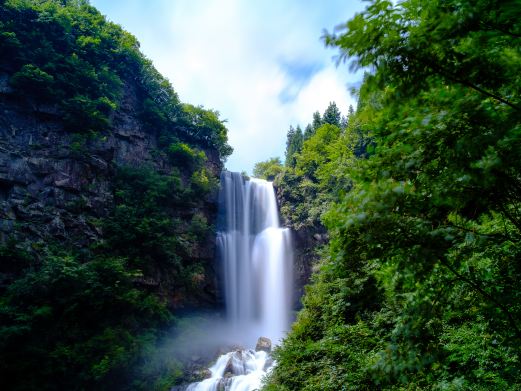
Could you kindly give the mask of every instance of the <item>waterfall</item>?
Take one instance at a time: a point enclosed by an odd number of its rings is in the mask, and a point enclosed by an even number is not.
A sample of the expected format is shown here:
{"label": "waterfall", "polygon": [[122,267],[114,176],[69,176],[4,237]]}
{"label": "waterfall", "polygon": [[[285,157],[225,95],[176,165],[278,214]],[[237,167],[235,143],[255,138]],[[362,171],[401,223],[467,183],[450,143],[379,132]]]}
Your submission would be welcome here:
{"label": "waterfall", "polygon": [[245,180],[241,174],[224,171],[221,175],[221,187],[219,203],[220,215],[217,239],[219,255],[224,266],[224,286],[227,317],[235,331],[248,331],[244,337],[250,339],[250,345],[256,337],[263,335],[276,343],[284,336],[290,323],[292,285],[292,251],[290,230],[280,227],[277,204],[274,189],[271,182],[253,178]]}
{"label": "waterfall", "polygon": [[[223,274],[226,310],[231,333],[236,342],[250,347],[259,336],[267,337],[276,344],[284,336],[290,325],[293,256],[289,229],[280,227],[275,193],[272,183],[258,179],[246,180],[241,174],[224,171],[221,175],[221,186],[219,198],[219,217],[217,239],[217,244],[220,260],[223,266]],[[248,391],[260,389],[262,377],[272,369],[273,362],[268,353],[257,346],[255,350],[236,350],[220,356],[215,364],[209,370],[212,376],[202,381],[188,385],[187,391]]]}

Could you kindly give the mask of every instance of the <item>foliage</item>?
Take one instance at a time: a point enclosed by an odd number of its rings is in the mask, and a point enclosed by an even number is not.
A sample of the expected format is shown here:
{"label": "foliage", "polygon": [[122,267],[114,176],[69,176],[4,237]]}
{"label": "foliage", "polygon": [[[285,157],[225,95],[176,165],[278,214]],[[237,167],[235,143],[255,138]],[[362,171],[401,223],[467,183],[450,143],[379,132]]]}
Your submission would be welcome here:
{"label": "foliage", "polygon": [[335,102],[330,102],[322,117],[318,111],[313,114],[313,122],[305,127],[305,131],[303,132],[299,125],[295,129],[291,125],[287,135],[285,158],[285,166],[294,168],[296,164],[297,156],[302,150],[303,144],[314,135],[321,126],[327,124],[332,125],[340,129],[343,129],[347,127],[347,123],[343,119],[342,115]]}
{"label": "foliage", "polygon": [[313,131],[313,132],[320,127],[323,123],[322,118],[319,111],[317,111],[313,113],[313,119],[311,124],[311,128]]}
{"label": "foliage", "polygon": [[218,151],[223,158],[225,158],[233,153],[233,148],[227,144],[227,130],[224,124],[227,121],[220,120],[218,111],[208,110],[205,109],[201,106],[195,107],[197,106],[187,104],[183,105],[184,113],[182,117],[182,124],[188,129],[190,134],[197,140],[201,140],[209,146],[215,145]]}
{"label": "foliage", "polygon": [[[185,265],[182,260],[189,261],[195,246],[203,244],[209,229],[204,219],[186,220],[176,218],[179,210],[196,206],[206,193],[201,190],[204,185],[198,182],[195,189],[186,186],[178,173],[173,172],[169,175],[163,175],[148,167],[137,168],[121,167],[115,179],[115,199],[116,205],[112,216],[105,221],[104,228],[106,243],[101,247],[104,253],[109,252],[119,256],[126,256],[131,264],[149,274],[160,271],[165,279],[170,275],[172,280],[179,284]],[[196,228],[191,228],[192,222]]]}
{"label": "foliage", "polygon": [[[321,216],[336,197],[349,189],[351,181],[347,173],[347,168],[351,166],[354,158],[353,151],[353,146],[358,146],[364,143],[358,124],[354,121],[342,129],[337,126],[322,121],[320,114],[317,111],[314,115],[314,124],[306,125],[306,136],[302,138],[302,133],[290,126],[287,138],[286,167],[274,178],[282,198],[281,212],[287,222],[297,229],[304,227],[321,226]],[[334,112],[340,122],[341,114],[333,101],[324,114]],[[288,166],[288,153],[291,153],[291,162]]]}
{"label": "foliage", "polygon": [[295,155],[301,151],[304,139],[304,137],[301,129],[298,125],[295,130],[291,125],[287,135],[286,147],[285,158],[285,165],[288,167],[294,167],[296,163],[296,157]]}
{"label": "foliage", "polygon": [[0,248],[1,272],[10,275],[12,279],[0,296],[0,376],[10,381],[3,384],[10,390],[42,389],[47,390],[69,389],[144,390],[155,384],[153,389],[168,390],[180,375],[181,364],[175,358],[157,351],[157,344],[165,329],[171,326],[172,315],[156,286],[157,274],[161,273],[161,290],[184,289],[195,296],[204,275],[204,268],[194,257],[194,253],[213,233],[204,215],[200,213],[186,213],[185,209],[194,208],[216,184],[202,168],[192,175],[204,176],[206,181],[190,179],[185,185],[179,173],[162,174],[151,168],[119,167],[114,180],[115,209],[108,218],[101,221],[105,239],[89,249],[75,250],[48,250],[39,261],[17,248],[14,242]]}
{"label": "foliage", "polygon": [[36,110],[47,105],[63,123],[66,131],[71,132],[70,158],[84,159],[87,150],[86,143],[94,138],[102,142],[110,132],[124,100],[130,99],[144,130],[157,136],[160,164],[140,167],[111,167],[114,205],[103,205],[108,214],[94,223],[103,239],[85,248],[69,248],[69,243],[46,243],[33,252],[22,251],[15,239],[0,246],[0,375],[3,390],[169,390],[179,377],[181,365],[173,355],[158,351],[158,345],[165,332],[173,326],[174,312],[166,295],[182,292],[193,297],[200,293],[205,271],[198,254],[214,231],[201,210],[210,193],[216,190],[218,180],[206,164],[207,156],[223,160],[233,151],[227,143],[227,130],[218,112],[181,103],[171,85],[140,52],[137,40],[117,25],[109,22],[86,0],[8,0],[0,2],[0,72],[9,78],[9,82],[21,106]]}
{"label": "foliage", "polygon": [[72,389],[124,389],[129,369],[139,361],[140,349],[153,341],[152,331],[158,326],[168,320],[170,315],[154,296],[135,288],[133,280],[141,275],[139,271],[128,269],[124,258],[98,257],[82,263],[77,257],[64,253],[47,255],[38,269],[32,270],[9,286],[5,295],[1,297],[0,314],[2,327],[0,336],[1,373],[4,387],[14,390],[38,389],[45,390]]}
{"label": "foliage", "polygon": [[[516,2],[424,1],[406,0],[398,3],[376,0],[335,33],[325,35],[326,44],[340,48],[341,56],[357,67],[372,67],[360,89],[358,111],[347,121],[355,139],[348,148],[353,156],[342,169],[337,195],[324,218],[330,237],[329,251],[304,298],[304,307],[282,347],[276,353],[278,364],[268,380],[266,390],[415,389],[456,390],[519,390],[521,369],[519,353],[521,318],[519,188],[520,87],[520,10]],[[308,154],[296,176],[314,173],[318,186],[342,160],[332,156],[332,165],[320,154]],[[317,198],[331,195],[332,186],[319,189]],[[334,141],[324,144],[333,149]]]}
{"label": "foliage", "polygon": [[259,162],[255,164],[253,171],[253,176],[259,178],[271,181],[273,181],[277,175],[283,172],[283,166],[281,161],[279,157],[275,157],[267,160],[263,162]]}
{"label": "foliage", "polygon": [[14,88],[20,91],[26,91],[35,95],[35,96],[44,98],[50,96],[54,79],[54,77],[37,67],[31,64],[26,64],[17,72],[11,77],[11,83]]}
{"label": "foliage", "polygon": [[337,106],[335,102],[330,102],[330,103],[326,109],[322,117],[321,124],[328,124],[333,125],[337,127],[341,127],[341,113]]}
{"label": "foliage", "polygon": [[[135,38],[116,24],[106,21],[105,17],[86,1],[34,0],[8,0],[0,4],[0,70],[10,76],[10,82],[18,96],[36,103],[56,106],[64,120],[66,129],[72,132],[105,132],[111,125],[111,119],[127,93],[136,93],[140,105],[144,124],[165,137],[171,137],[205,148],[216,148],[223,160],[233,151],[227,143],[227,131],[217,112],[182,104],[169,82],[152,65],[139,50],[139,44]],[[129,92],[129,84],[138,86],[137,91]]]}
{"label": "foliage", "polygon": [[189,146],[187,143],[177,142],[173,142],[167,149],[167,153],[173,164],[184,167],[191,168],[198,168],[202,166],[206,159],[205,153],[201,151],[197,151]]}

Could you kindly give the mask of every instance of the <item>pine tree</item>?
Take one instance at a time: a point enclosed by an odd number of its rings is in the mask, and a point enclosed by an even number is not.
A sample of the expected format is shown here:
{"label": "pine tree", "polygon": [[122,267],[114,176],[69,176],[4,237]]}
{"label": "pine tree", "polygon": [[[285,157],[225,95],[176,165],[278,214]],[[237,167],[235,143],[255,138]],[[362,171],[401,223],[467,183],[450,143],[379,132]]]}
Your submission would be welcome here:
{"label": "pine tree", "polygon": [[326,123],[337,126],[337,127],[341,127],[341,113],[337,106],[335,102],[330,102],[329,106],[326,109],[322,118],[322,124]]}
{"label": "pine tree", "polygon": [[291,126],[288,132],[287,137],[286,148],[285,165],[291,167],[295,167],[295,154],[301,152],[304,139],[303,133],[299,125],[296,129]]}
{"label": "pine tree", "polygon": [[315,130],[311,124],[308,124],[305,129],[303,137],[304,141],[308,139],[315,134]]}
{"label": "pine tree", "polygon": [[314,114],[313,112],[313,117],[312,126],[314,131],[315,131],[323,124],[321,116],[319,112],[317,110]]}

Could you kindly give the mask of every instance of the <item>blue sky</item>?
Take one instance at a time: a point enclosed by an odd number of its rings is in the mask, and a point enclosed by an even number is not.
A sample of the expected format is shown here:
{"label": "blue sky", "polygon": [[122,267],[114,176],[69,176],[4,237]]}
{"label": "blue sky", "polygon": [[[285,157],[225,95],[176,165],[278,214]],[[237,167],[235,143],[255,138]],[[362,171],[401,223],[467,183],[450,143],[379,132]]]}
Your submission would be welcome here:
{"label": "blue sky", "polygon": [[183,102],[199,105],[219,111],[229,130],[229,141],[235,151],[225,164],[229,170],[250,172],[256,162],[279,156],[283,159],[286,135],[289,125],[305,125],[310,122],[314,111],[323,112],[330,101],[335,101],[344,114],[350,104],[356,104],[347,89],[357,84],[362,76],[349,73],[347,65],[341,65],[337,68],[334,60],[335,50],[325,48],[320,38],[324,30],[332,31],[335,26],[346,21],[364,6],[359,0],[183,0],[91,0],[91,4],[95,6],[112,21],[119,24],[138,38],[143,52],[163,75],[169,79]]}

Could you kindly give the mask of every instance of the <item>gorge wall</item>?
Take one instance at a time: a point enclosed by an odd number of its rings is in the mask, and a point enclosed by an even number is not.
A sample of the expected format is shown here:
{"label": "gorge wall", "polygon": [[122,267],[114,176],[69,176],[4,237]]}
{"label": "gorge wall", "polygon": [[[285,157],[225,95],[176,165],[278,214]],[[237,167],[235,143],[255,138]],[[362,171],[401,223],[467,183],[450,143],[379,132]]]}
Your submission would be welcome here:
{"label": "gorge wall", "polygon": [[298,219],[297,215],[292,213],[296,206],[303,203],[293,197],[290,190],[285,182],[275,180],[275,185],[278,203],[281,211],[281,215],[282,225],[291,229],[294,247],[294,285],[295,292],[293,296],[294,300],[293,306],[296,310],[301,308],[301,299],[304,293],[304,288],[310,281],[311,276],[314,271],[314,266],[319,260],[318,249],[328,243],[328,237],[326,228],[317,220],[304,223]]}
{"label": "gorge wall", "polygon": [[[63,113],[54,105],[48,105],[18,97],[9,84],[9,75],[3,72],[0,76],[0,235],[2,242],[15,241],[18,246],[30,251],[36,257],[51,243],[79,248],[85,248],[103,240],[104,234],[101,221],[110,216],[115,207],[114,178],[118,167],[139,167],[148,166],[163,175],[179,169],[182,180],[190,180],[190,169],[180,167],[159,149],[159,132],[143,123],[140,117],[141,91],[135,82],[125,81],[120,107],[112,113],[110,119],[111,125],[100,134],[90,137],[67,131],[62,120]],[[201,240],[196,241],[182,262],[189,264],[193,259],[204,265],[205,271],[196,276],[199,289],[186,296],[184,286],[176,286],[173,291],[167,292],[160,272],[151,273],[139,283],[163,290],[162,294],[168,296],[172,306],[216,304],[216,284],[213,266],[215,247],[215,232],[210,229]],[[182,203],[169,212],[172,218],[187,222],[195,215],[203,216],[211,227],[215,223],[217,208],[217,189],[215,188],[188,208]],[[207,147],[204,151],[206,171],[217,178],[223,166],[217,150]],[[2,285],[9,284],[9,269],[2,272]]]}

